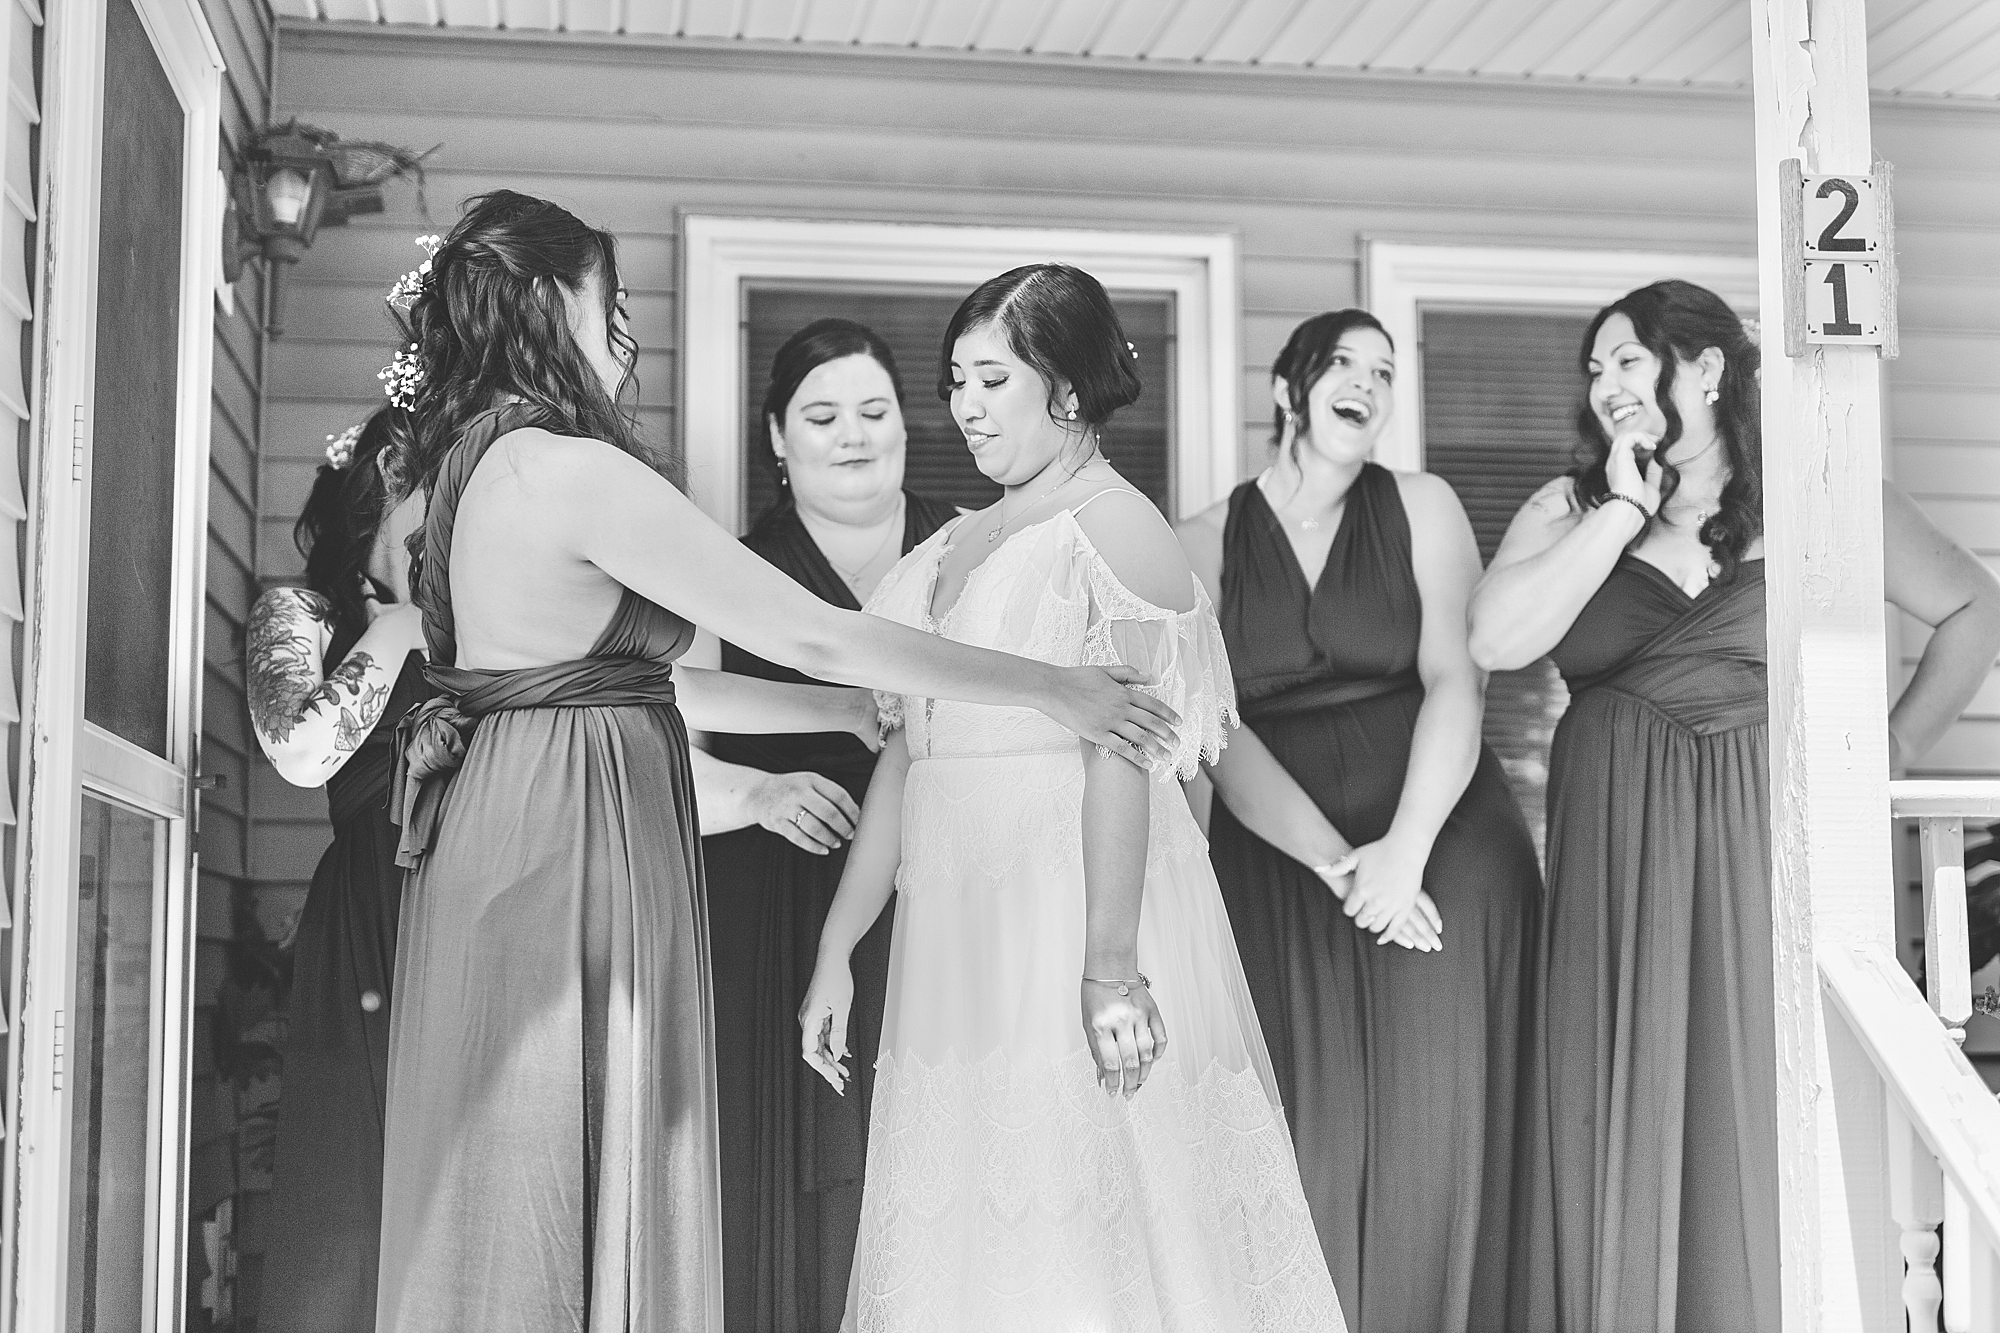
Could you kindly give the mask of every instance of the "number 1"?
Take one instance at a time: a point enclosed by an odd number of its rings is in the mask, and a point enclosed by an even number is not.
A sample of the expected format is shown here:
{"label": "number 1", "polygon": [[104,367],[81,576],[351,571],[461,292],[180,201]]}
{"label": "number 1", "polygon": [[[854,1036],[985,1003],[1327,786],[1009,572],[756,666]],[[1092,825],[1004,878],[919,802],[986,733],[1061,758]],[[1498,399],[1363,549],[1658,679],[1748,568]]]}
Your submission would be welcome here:
{"label": "number 1", "polygon": [[1822,326],[1824,336],[1857,337],[1864,335],[1864,328],[1850,320],[1846,272],[1847,265],[1839,263],[1831,265],[1823,282],[1833,288],[1834,321]]}

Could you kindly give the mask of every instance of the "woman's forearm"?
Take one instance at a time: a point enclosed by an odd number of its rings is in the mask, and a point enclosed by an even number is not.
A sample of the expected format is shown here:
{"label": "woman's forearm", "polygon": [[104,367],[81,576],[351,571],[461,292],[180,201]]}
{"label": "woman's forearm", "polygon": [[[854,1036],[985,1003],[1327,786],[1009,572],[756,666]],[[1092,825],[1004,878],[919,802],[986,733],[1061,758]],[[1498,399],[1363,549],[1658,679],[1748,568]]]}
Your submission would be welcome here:
{"label": "woman's forearm", "polygon": [[705,668],[683,667],[676,671],[676,701],[689,727],[702,731],[744,734],[777,734],[858,731],[870,704],[867,692],[847,687],[792,684]]}
{"label": "woman's forearm", "polygon": [[1916,763],[1943,736],[1992,672],[1996,657],[2000,657],[2000,602],[1981,599],[1968,604],[1939,623],[1927,643],[1914,675],[1890,712],[1889,727],[1895,750],[1891,763],[1898,766]]}
{"label": "woman's forearm", "polygon": [[1543,657],[1557,645],[1645,523],[1633,505],[1614,502],[1586,512],[1560,539],[1534,556],[1489,569],[1472,594],[1469,613],[1469,652],[1483,671],[1519,669]]}
{"label": "woman's forearm", "polygon": [[750,812],[749,797],[756,784],[769,776],[761,770],[723,761],[697,747],[690,747],[690,759],[696,786],[700,835],[706,837],[742,829],[758,822]]}
{"label": "woman's forearm", "polygon": [[1007,653],[974,647],[867,614],[827,608],[836,621],[810,654],[813,665],[794,664],[801,670],[820,679],[867,686],[888,693],[997,706],[1045,707],[1056,694],[1056,669],[1045,663]]}
{"label": "woman's forearm", "polygon": [[1082,975],[1102,979],[1133,979],[1141,973],[1136,941],[1143,899],[1153,780],[1149,774],[1120,759],[1104,757],[1095,746],[1085,744],[1082,843],[1086,907],[1086,933]]}
{"label": "woman's forearm", "polygon": [[900,861],[903,796],[910,760],[903,734],[897,731],[884,748],[864,797],[860,823],[850,847],[841,880],[823,927],[818,950],[819,958],[845,962],[855,945],[876,924],[893,889]]}
{"label": "woman's forearm", "polygon": [[1452,673],[1427,683],[1425,699],[1416,720],[1405,779],[1388,835],[1421,850],[1426,856],[1449,815],[1460,801],[1478,762],[1482,740],[1483,684],[1477,673]]}
{"label": "woman's forearm", "polygon": [[1313,799],[1271,753],[1254,731],[1246,726],[1237,729],[1216,762],[1205,767],[1216,794],[1240,824],[1267,843],[1309,868],[1337,862],[1351,850],[1351,843],[1338,831]]}

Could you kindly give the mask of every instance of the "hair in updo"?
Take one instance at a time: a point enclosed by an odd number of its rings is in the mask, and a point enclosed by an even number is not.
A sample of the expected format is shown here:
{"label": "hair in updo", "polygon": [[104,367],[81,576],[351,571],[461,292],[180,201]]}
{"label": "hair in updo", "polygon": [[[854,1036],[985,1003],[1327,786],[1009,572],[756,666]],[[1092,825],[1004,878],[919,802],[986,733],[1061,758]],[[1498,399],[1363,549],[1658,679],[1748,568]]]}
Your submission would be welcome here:
{"label": "hair in updo", "polygon": [[1091,274],[1067,264],[1045,263],[1018,267],[983,283],[958,306],[944,334],[937,388],[939,398],[948,401],[956,381],[951,367],[956,342],[969,331],[990,323],[1002,330],[1013,353],[1034,370],[1048,386],[1050,418],[1070,425],[1060,399],[1065,388],[1076,394],[1076,425],[1089,431],[1103,428],[1115,411],[1136,401],[1143,389],[1131,349],[1107,292]]}
{"label": "hair in updo", "polygon": [[[556,434],[601,439],[671,476],[676,474],[671,459],[641,442],[633,416],[620,405],[633,381],[636,345],[624,328],[615,240],[554,203],[506,189],[468,199],[463,215],[432,256],[431,269],[401,321],[424,373],[409,405],[410,432],[405,470],[410,485],[430,488],[439,465],[473,418],[513,397],[529,407],[537,424]],[[616,393],[608,393],[572,333],[566,299],[582,294],[593,275],[598,279],[607,328],[627,371]]]}
{"label": "hair in updo", "polygon": [[787,339],[774,354],[762,406],[763,463],[783,482],[783,468],[776,456],[772,422],[783,423],[791,402],[806,377],[819,366],[854,355],[865,355],[876,361],[888,375],[899,409],[904,402],[904,387],[892,348],[874,330],[856,321],[830,316],[806,324]]}
{"label": "hair in updo", "polygon": [[1600,327],[1616,313],[1628,317],[1639,340],[1661,363],[1654,400],[1668,427],[1653,456],[1661,471],[1661,505],[1671,498],[1680,483],[1677,469],[1665,460],[1668,449],[1683,436],[1683,422],[1671,398],[1680,362],[1692,362],[1711,346],[1725,357],[1713,410],[1716,432],[1730,471],[1715,514],[1704,523],[1698,535],[1720,567],[1720,580],[1730,579],[1752,543],[1762,532],[1760,351],[1743,322],[1725,301],[1707,288],[1670,278],[1633,291],[1599,311],[1584,333],[1579,362],[1587,387],[1576,417],[1581,438],[1573,471],[1576,495],[1586,507],[1598,507],[1610,496],[1606,464],[1612,443],[1588,398],[1590,363]]}
{"label": "hair in updo", "polygon": [[350,459],[344,467],[322,462],[293,530],[295,545],[305,560],[305,584],[331,603],[336,631],[358,636],[367,626],[363,589],[378,530],[392,503],[393,487],[384,473],[393,469],[388,454],[402,412],[386,405],[369,415],[354,438]]}
{"label": "hair in updo", "polygon": [[[1331,365],[1341,339],[1354,329],[1369,329],[1380,333],[1394,351],[1393,338],[1374,315],[1357,307],[1322,313],[1305,320],[1294,329],[1272,367],[1272,379],[1284,381],[1295,431],[1294,442],[1306,435],[1310,427],[1308,403],[1311,390]],[[1286,410],[1273,406],[1273,444],[1283,441]]]}

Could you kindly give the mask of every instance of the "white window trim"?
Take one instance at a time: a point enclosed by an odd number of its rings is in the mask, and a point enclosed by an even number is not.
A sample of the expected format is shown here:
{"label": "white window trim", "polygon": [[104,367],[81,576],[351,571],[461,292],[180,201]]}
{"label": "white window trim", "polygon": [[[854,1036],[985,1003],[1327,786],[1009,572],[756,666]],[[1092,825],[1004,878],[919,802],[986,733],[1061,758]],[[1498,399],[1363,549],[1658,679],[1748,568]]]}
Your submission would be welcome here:
{"label": "white window trim", "polygon": [[[741,327],[745,282],[786,281],[887,286],[902,284],[971,288],[1012,267],[1045,260],[1073,263],[1093,273],[1111,292],[1169,293],[1175,300],[1174,517],[1190,516],[1226,496],[1237,480],[1239,446],[1240,306],[1236,236],[742,217],[684,213],[680,219],[681,342],[679,404],[691,495],[706,512],[734,532],[740,527],[744,357]],[[912,366],[919,393],[929,368]]]}
{"label": "white window trim", "polygon": [[1417,471],[1423,467],[1423,373],[1422,314],[1424,310],[1537,309],[1594,311],[1632,290],[1666,277],[1682,278],[1713,290],[1746,319],[1756,319],[1759,303],[1757,262],[1754,256],[1610,250],[1433,245],[1391,242],[1362,238],[1362,301],[1391,334],[1399,356],[1395,414],[1377,448],[1377,459],[1386,466]]}
{"label": "white window trim", "polygon": [[57,1010],[73,1017],[79,836],[84,790],[167,819],[160,850],[169,868],[154,904],[153,1023],[144,1333],[177,1329],[184,1313],[186,1105],[193,923],[192,780],[200,725],[213,320],[224,184],[218,161],[223,60],[197,0],[132,0],[184,111],[174,514],[176,580],[170,622],[168,754],[157,758],[107,736],[81,720],[92,455],[105,21],[104,5],[56,5],[47,25],[42,249],[34,413],[35,631],[24,664],[29,683],[20,884],[34,905],[25,940],[28,1003],[20,1017],[19,1230],[13,1234],[14,1328],[65,1327],[72,1078],[54,1079]]}

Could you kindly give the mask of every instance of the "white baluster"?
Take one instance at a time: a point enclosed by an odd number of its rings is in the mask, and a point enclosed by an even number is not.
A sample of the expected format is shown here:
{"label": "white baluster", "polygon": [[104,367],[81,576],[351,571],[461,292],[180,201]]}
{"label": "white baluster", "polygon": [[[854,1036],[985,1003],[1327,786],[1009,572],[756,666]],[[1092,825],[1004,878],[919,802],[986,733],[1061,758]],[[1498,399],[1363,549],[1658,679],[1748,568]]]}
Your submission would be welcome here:
{"label": "white baluster", "polygon": [[1944,1217],[1944,1177],[1939,1163],[1913,1129],[1893,1094],[1887,1100],[1891,1216],[1900,1228],[1900,1248],[1907,1268],[1901,1290],[1911,1333],[1938,1333],[1942,1288],[1936,1264],[1941,1246],[1936,1228]]}
{"label": "white baluster", "polygon": [[1972,1283],[1969,1209],[1958,1190],[1948,1178],[1944,1183],[1943,1253],[1943,1316],[1946,1333],[1972,1333]]}
{"label": "white baluster", "polygon": [[1928,999],[1955,1039],[1962,1043],[1972,1009],[1969,938],[1964,871],[1963,819],[1955,816],[1926,816],[1919,821],[1925,910],[1926,976]]}

